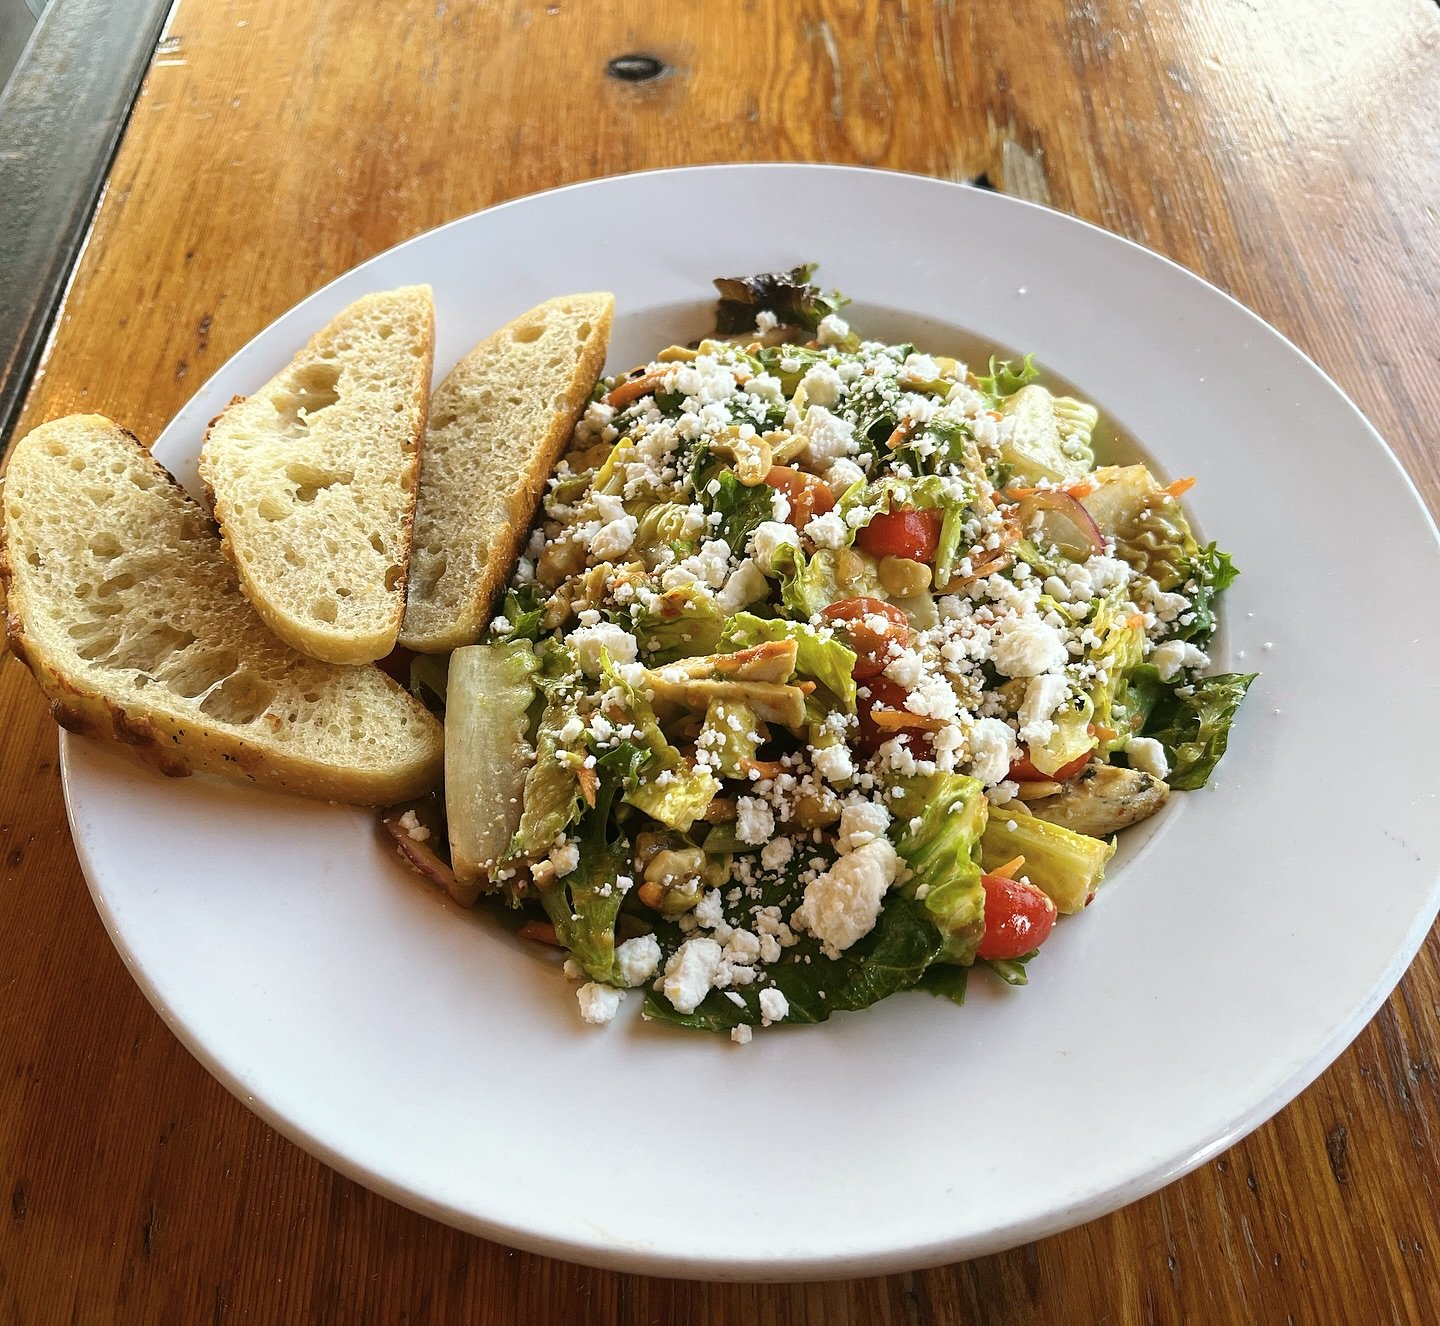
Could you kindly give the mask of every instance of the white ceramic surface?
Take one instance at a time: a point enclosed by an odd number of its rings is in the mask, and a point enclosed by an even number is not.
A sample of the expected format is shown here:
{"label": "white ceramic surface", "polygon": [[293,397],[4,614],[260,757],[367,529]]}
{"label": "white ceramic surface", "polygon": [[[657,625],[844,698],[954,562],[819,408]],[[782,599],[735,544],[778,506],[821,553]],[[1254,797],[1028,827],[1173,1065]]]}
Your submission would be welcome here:
{"label": "white ceramic surface", "polygon": [[424,234],[349,273],[283,317],[224,366],[166,430],[155,451],[191,486],[204,423],[232,396],[258,386],[329,316],[362,293],[425,280],[436,288],[441,374],[479,337],[545,296],[608,287],[619,297],[612,368],[705,330],[711,277],[821,260],[821,278],[849,292],[859,326],[914,322],[931,348],[944,349],[937,323],[1031,350],[1132,431],[1169,474],[1199,474],[1191,508],[1241,567],[1216,665],[1261,670],[1213,786],[1180,798],[1140,853],[1127,852],[1092,908],[1062,924],[1020,991],[977,977],[964,1009],[915,993],[817,1027],[763,1031],[749,1047],[641,1023],[631,1013],[604,1030],[584,1026],[554,962],[479,914],[462,913],[400,867],[365,814],[198,780],[165,782],[113,749],[66,737],[63,762],[72,827],[97,904],[127,965],[179,1037],[248,1106],[330,1164],[396,1200],[482,1235],[575,1260],[657,1273],[715,1278],[803,1278],[891,1271],[994,1251],[1089,1219],[1154,1190],[1222,1149],[1296,1096],[1360,1030],[1410,961],[1436,912],[1440,833],[1434,752],[1440,740],[1440,561],[1433,524],[1386,446],[1324,374],[1264,323],[1209,285],[1147,251],[1074,220],[1007,198],[921,178],[820,166],[738,166],[622,176],[520,200]]}

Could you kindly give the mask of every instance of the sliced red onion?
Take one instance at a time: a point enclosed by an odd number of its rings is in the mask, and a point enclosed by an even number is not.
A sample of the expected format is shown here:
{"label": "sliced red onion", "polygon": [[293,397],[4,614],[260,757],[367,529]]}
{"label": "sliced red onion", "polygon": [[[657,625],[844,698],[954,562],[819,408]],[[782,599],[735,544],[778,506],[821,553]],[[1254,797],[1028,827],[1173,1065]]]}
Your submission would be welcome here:
{"label": "sliced red onion", "polygon": [[482,888],[482,881],[461,881],[457,879],[451,867],[432,849],[424,842],[413,838],[401,821],[405,810],[397,810],[382,816],[382,824],[395,841],[402,857],[413,870],[441,887],[460,905],[468,908],[474,905]]}
{"label": "sliced red onion", "polygon": [[[1059,489],[1042,489],[1024,498],[1019,504],[1017,520],[1023,535],[1030,531],[1038,519],[1044,530],[1045,537],[1067,554],[1083,557],[1106,552],[1104,536],[1095,521],[1080,501]],[[1065,533],[1067,525],[1073,533]]]}

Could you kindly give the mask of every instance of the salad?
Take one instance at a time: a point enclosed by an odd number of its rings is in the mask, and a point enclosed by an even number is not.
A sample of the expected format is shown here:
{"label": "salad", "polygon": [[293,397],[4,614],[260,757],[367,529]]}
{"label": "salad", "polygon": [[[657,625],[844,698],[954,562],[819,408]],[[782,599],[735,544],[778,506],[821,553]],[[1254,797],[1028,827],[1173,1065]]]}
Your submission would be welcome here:
{"label": "salad", "polygon": [[414,662],[415,684],[445,710],[445,797],[391,815],[401,850],[468,902],[484,892],[528,916],[521,933],[561,947],[586,1021],[608,1022],[630,988],[643,992],[645,1016],[749,1040],[754,1027],[813,1022],[916,988],[960,1002],[974,967],[1018,985],[1061,914],[1077,913],[1093,899],[1120,832],[1210,778],[1252,675],[1205,673],[1220,594],[1236,574],[1228,555],[1196,541],[1179,499],[1193,481],[1163,482],[1142,464],[1096,466],[1096,407],[1047,387],[1030,358],[974,368],[913,347],[861,340],[805,268],[720,282],[717,335],[600,383],[548,488],[535,528],[483,643]]}

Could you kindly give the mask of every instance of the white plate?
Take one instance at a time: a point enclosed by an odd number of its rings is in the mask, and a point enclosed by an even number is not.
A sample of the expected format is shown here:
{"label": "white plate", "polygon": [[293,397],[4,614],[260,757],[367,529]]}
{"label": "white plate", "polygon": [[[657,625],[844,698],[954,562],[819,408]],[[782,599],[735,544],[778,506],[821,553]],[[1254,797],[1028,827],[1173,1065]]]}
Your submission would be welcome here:
{"label": "white plate", "polygon": [[965,1008],[913,993],[817,1027],[763,1031],[748,1048],[623,1017],[603,1031],[581,1025],[570,988],[545,954],[444,901],[399,866],[365,814],[197,780],[164,782],[109,748],[67,737],[63,754],[70,820],[98,907],[134,976],[185,1044],[249,1107],[336,1168],[402,1203],[483,1235],[562,1257],[640,1271],[711,1278],[799,1278],[888,1272],[990,1252],[1076,1224],[1152,1191],[1224,1148],[1297,1095],[1357,1033],[1398,979],[1436,913],[1440,833],[1434,753],[1440,743],[1440,617],[1428,610],[1440,585],[1435,529],[1394,457],[1336,386],[1278,334],[1211,286],[1143,249],[1045,209],[933,180],[843,168],[735,165],[613,178],[520,200],[426,233],[349,273],[276,322],[222,368],[167,429],[155,451],[192,486],[203,426],[232,395],[256,388],[329,316],[363,293],[426,280],[436,289],[441,373],[481,336],[546,296],[607,287],[619,298],[612,368],[706,329],[711,277],[821,260],[821,277],[854,297],[853,321],[892,332],[910,319],[933,349],[953,327],[1034,352],[1142,440],[1165,472],[1200,475],[1192,510],[1244,571],[1229,595],[1217,666],[1261,669],[1213,787],[1179,797],[1142,853],[1126,852],[1093,908],[1064,922],[1020,991],[977,976]]}

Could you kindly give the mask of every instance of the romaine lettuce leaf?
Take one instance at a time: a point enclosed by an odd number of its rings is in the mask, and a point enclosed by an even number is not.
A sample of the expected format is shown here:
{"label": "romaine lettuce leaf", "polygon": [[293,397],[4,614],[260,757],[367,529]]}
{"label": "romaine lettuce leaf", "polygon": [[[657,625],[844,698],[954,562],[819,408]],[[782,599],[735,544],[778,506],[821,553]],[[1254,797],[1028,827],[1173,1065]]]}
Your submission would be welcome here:
{"label": "romaine lettuce leaf", "polygon": [[767,966],[764,987],[757,983],[735,990],[743,1002],[738,1006],[721,991],[712,991],[692,1014],[680,1014],[660,993],[646,992],[645,1016],[700,1030],[723,1030],[742,1024],[759,1025],[762,1020],[758,1002],[760,988],[774,987],[784,994],[789,1005],[786,1023],[815,1023],[825,1021],[833,1012],[863,1009],[894,993],[914,987],[941,950],[942,938],[924,905],[893,889],[887,896],[873,930],[836,959],[826,959],[808,937],[786,952],[781,961]]}
{"label": "romaine lettuce leaf", "polygon": [[1192,620],[1183,626],[1177,626],[1169,638],[1184,640],[1203,648],[1216,629],[1216,601],[1220,593],[1232,583],[1239,573],[1233,565],[1230,555],[1219,551],[1213,541],[1186,561],[1181,568],[1182,585],[1194,580],[1198,588],[1194,591],[1186,591],[1191,601]]}
{"label": "romaine lettuce leaf", "polygon": [[559,732],[576,712],[573,702],[556,693],[550,698],[543,713],[536,741],[536,757],[525,778],[521,820],[510,848],[510,857],[538,858],[545,856],[562,833],[579,818],[585,806],[576,772],[580,756],[560,739]]}
{"label": "romaine lettuce leaf", "polygon": [[611,822],[614,799],[621,788],[635,780],[649,753],[632,743],[622,743],[598,758],[596,804],[584,814],[578,837],[579,859],[575,869],[540,891],[540,901],[559,939],[592,980],[623,985],[615,970],[615,925],[627,892],[617,881],[629,864],[631,852],[629,840]]}
{"label": "romaine lettuce leaf", "polygon": [[940,962],[971,963],[984,930],[984,897],[979,860],[979,840],[985,827],[988,808],[981,782],[963,775],[938,773],[900,780],[901,795],[891,800],[896,848],[910,870],[909,878],[901,887],[907,896],[916,897],[943,937]]}
{"label": "romaine lettuce leaf", "polygon": [[838,559],[835,550],[819,549],[809,558],[797,548],[789,546],[778,549],[774,563],[781,580],[781,601],[784,609],[806,622],[834,602],[857,596],[884,596],[871,562],[862,557],[858,576],[841,585],[838,575]]}
{"label": "romaine lettuce leaf", "polygon": [[1189,695],[1180,695],[1177,688],[1164,693],[1156,703],[1144,728],[1144,734],[1159,741],[1165,749],[1171,769],[1166,781],[1176,790],[1193,790],[1204,786],[1213,770],[1226,751],[1230,726],[1249,686],[1258,674],[1229,673],[1203,677],[1194,682]]}
{"label": "romaine lettuce leaf", "polygon": [[719,512],[721,519],[712,536],[722,538],[738,556],[744,552],[754,531],[761,523],[772,519],[774,490],[766,484],[742,485],[733,472],[725,470],[716,477],[720,489],[712,496],[707,493],[708,482],[700,487],[701,499],[709,512]]}
{"label": "romaine lettuce leaf", "polygon": [[538,638],[545,608],[546,594],[542,588],[534,583],[510,588],[503,599],[500,614],[510,624],[507,631],[496,633],[494,638],[498,641],[533,640]]}
{"label": "romaine lettuce leaf", "polygon": [[975,377],[975,388],[995,401],[1012,395],[1039,378],[1039,372],[1033,362],[1034,354],[1027,354],[1018,366],[1012,360],[998,360],[992,355],[989,360],[988,374]]}
{"label": "romaine lettuce leaf", "polygon": [[692,585],[664,592],[653,607],[636,617],[625,619],[621,624],[634,635],[645,663],[656,666],[682,658],[711,653],[716,650],[725,619],[712,597],[700,594]]}
{"label": "romaine lettuce leaf", "polygon": [[1022,854],[1026,859],[1022,874],[1050,897],[1060,912],[1069,914],[1081,911],[1093,895],[1103,876],[1104,867],[1114,853],[1116,844],[1083,835],[1029,815],[1018,809],[1009,812],[1002,806],[989,819],[980,843],[980,859],[985,870],[993,869]]}
{"label": "romaine lettuce leaf", "polygon": [[854,713],[856,705],[856,685],[851,673],[856,661],[856,654],[837,637],[804,623],[778,619],[763,619],[750,613],[741,613],[729,619],[721,638],[723,647],[735,649],[750,647],[761,643],[793,639],[797,644],[796,672],[815,680],[842,704],[846,713]]}

